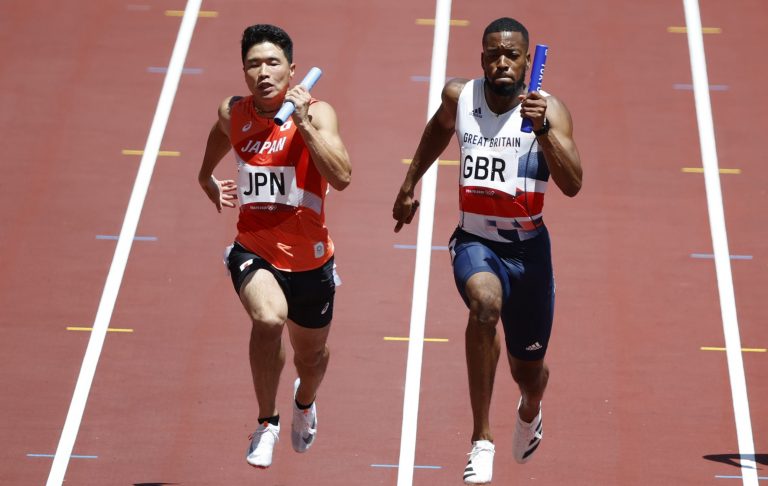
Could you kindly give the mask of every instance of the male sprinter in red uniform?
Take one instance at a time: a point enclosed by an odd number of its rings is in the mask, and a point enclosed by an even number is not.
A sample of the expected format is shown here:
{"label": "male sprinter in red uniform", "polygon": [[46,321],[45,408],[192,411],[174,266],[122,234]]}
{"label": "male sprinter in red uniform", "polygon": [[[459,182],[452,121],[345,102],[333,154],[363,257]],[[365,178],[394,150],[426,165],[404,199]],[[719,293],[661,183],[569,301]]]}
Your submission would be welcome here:
{"label": "male sprinter in red uniform", "polygon": [[[288,87],[296,69],[292,59],[292,41],[286,32],[276,26],[261,24],[244,29],[241,46],[243,69],[250,96],[225,98],[218,110],[218,119],[211,129],[198,181],[219,212],[225,207],[235,207],[234,198],[239,200],[238,234],[226,260],[235,289],[252,322],[249,352],[253,381],[259,407],[258,426],[252,436],[246,459],[250,465],[261,468],[269,467],[280,430],[280,417],[275,403],[280,375],[286,358],[281,335],[286,325],[295,356],[294,363],[299,377],[294,384],[294,398],[291,439],[294,450],[304,453],[315,440],[317,423],[315,398],[328,364],[329,352],[326,342],[332,318],[335,288],[334,248],[324,221],[324,200],[329,186],[341,191],[350,183],[351,169],[349,157],[338,131],[336,113],[329,104],[312,98],[303,86]],[[216,180],[213,170],[233,147],[238,167],[238,180]],[[280,127],[272,119],[285,101],[294,102],[295,113]]]}
{"label": "male sprinter in red uniform", "polygon": [[[489,24],[483,33],[481,63],[484,76],[474,80],[453,79],[447,83],[442,93],[442,103],[427,125],[394,205],[393,216],[397,221],[395,232],[411,221],[418,205],[414,199],[414,187],[432,163],[445,149],[455,131],[461,150],[460,198],[460,219],[449,245],[456,284],[470,312],[466,332],[466,355],[473,420],[472,447],[464,474],[466,484],[488,484],[492,478],[492,464],[495,448],[489,422],[489,410],[496,368],[500,353],[500,341],[496,331],[498,319],[502,321],[511,372],[521,391],[513,440],[513,456],[519,462],[526,462],[538,446],[542,435],[541,403],[549,373],[544,361],[553,318],[554,286],[548,233],[542,218],[544,195],[550,175],[563,194],[574,197],[581,189],[582,173],[579,155],[572,136],[572,121],[568,110],[560,100],[543,92],[526,93],[524,80],[530,65],[528,32],[522,24],[510,18],[501,18]],[[521,116],[532,120],[534,133],[521,132]]]}

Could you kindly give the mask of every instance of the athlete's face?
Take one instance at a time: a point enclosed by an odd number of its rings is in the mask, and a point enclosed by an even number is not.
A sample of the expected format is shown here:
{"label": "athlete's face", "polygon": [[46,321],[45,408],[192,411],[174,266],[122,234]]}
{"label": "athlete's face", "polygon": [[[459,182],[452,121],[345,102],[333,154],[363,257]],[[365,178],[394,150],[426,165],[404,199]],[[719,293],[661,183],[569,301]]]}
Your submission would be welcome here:
{"label": "athlete's face", "polygon": [[483,51],[481,55],[481,63],[489,89],[495,94],[503,96],[513,96],[518,94],[522,91],[525,81],[525,75],[530,66],[530,55],[528,51],[528,46],[520,32],[495,32],[487,35],[483,41]]}
{"label": "athlete's face", "polygon": [[243,67],[246,83],[251,93],[258,99],[268,101],[276,99],[281,101],[294,74],[295,65],[289,63],[282,49],[278,46],[269,42],[263,42],[253,46],[247,51]]}

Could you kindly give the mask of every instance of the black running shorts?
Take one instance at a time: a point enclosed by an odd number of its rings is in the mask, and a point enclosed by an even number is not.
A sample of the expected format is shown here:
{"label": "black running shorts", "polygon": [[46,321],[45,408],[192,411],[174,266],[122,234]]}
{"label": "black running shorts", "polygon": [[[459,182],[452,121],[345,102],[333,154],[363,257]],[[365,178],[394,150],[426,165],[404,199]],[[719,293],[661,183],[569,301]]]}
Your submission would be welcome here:
{"label": "black running shorts", "polygon": [[259,269],[264,269],[272,273],[283,291],[288,305],[288,318],[300,326],[308,328],[321,328],[327,326],[332,320],[335,291],[335,274],[333,257],[321,267],[313,270],[298,272],[289,272],[278,270],[267,261],[235,242],[232,248],[225,260],[235,289],[238,294],[246,278],[253,272]]}

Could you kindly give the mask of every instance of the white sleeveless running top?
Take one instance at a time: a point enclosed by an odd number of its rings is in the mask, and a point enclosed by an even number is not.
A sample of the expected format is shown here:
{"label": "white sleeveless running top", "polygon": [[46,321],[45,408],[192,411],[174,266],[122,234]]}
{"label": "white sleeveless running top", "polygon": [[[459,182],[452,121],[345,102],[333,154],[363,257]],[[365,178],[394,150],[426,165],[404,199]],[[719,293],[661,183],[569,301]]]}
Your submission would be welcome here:
{"label": "white sleeveless running top", "polygon": [[486,102],[483,88],[484,78],[468,81],[459,95],[456,118],[456,133],[461,152],[459,183],[460,218],[459,225],[463,230],[486,239],[499,242],[522,241],[536,236],[543,225],[542,212],[549,176],[546,162],[533,133],[525,133],[520,130],[522,119],[519,114],[520,105],[505,113],[497,115],[490,110]]}

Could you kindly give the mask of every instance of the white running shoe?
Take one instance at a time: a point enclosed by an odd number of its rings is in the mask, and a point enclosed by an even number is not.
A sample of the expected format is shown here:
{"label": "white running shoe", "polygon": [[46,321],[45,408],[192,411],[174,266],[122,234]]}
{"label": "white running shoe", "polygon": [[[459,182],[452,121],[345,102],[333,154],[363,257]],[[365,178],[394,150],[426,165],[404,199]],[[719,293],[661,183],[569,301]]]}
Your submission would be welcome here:
{"label": "white running shoe", "polygon": [[523,464],[529,460],[538,447],[543,436],[542,415],[541,404],[539,404],[539,412],[531,423],[526,423],[520,418],[519,409],[522,399],[518,406],[517,417],[513,437],[513,455],[516,462]]}
{"label": "white running shoe", "polygon": [[465,484],[487,484],[491,482],[493,470],[493,459],[495,451],[495,446],[492,442],[485,440],[473,441],[473,446],[472,451],[468,454],[469,458],[467,465],[464,471],[463,479]]}
{"label": "white running shoe", "polygon": [[266,422],[259,425],[254,433],[249,436],[251,440],[246,459],[249,464],[255,467],[265,469],[271,466],[274,447],[279,441],[279,437],[280,425],[276,426]]}
{"label": "white running shoe", "polygon": [[315,401],[308,410],[302,410],[297,407],[295,398],[301,380],[297,378],[294,384],[294,392],[293,413],[291,437],[293,449],[297,452],[302,453],[307,451],[311,446],[315,439],[317,431],[317,414]]}

